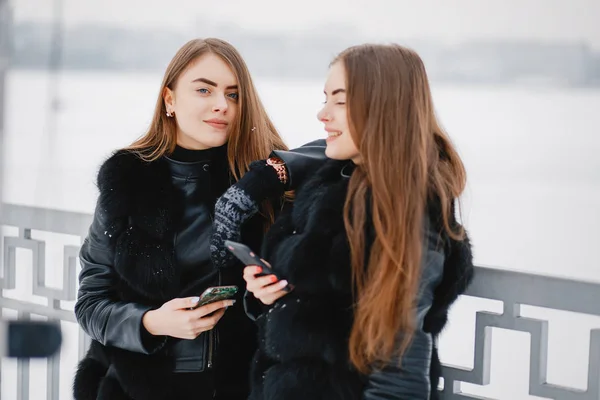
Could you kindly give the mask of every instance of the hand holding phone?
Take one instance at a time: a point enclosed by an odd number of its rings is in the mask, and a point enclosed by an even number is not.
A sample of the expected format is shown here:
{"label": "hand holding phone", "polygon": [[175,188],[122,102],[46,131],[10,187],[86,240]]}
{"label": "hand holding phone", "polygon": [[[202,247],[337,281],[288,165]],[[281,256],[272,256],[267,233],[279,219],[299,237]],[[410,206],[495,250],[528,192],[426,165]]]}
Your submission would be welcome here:
{"label": "hand holding phone", "polygon": [[[271,304],[278,299],[293,290],[293,286],[283,279],[275,272],[269,264],[265,262],[247,246],[241,243],[230,241],[225,241],[228,250],[244,263],[246,267],[244,270],[244,279],[247,283],[247,290],[251,293],[264,304]],[[248,267],[251,266],[257,266],[261,268],[261,272],[257,272],[256,267]]]}
{"label": "hand holding phone", "polygon": [[187,298],[175,298],[163,304],[160,308],[147,311],[142,318],[142,323],[144,327],[151,335],[158,336],[170,336],[175,338],[193,340],[201,333],[213,329],[224,314],[227,307],[233,305],[236,300],[224,300],[212,302],[201,307],[198,307],[199,297],[189,297]]}
{"label": "hand holding phone", "polygon": [[247,291],[253,294],[255,298],[264,304],[269,305],[274,303],[278,299],[289,293],[294,288],[285,280],[278,280],[275,275],[258,276],[257,272],[260,267],[254,266],[248,266],[244,268],[243,278],[246,282],[246,287]]}

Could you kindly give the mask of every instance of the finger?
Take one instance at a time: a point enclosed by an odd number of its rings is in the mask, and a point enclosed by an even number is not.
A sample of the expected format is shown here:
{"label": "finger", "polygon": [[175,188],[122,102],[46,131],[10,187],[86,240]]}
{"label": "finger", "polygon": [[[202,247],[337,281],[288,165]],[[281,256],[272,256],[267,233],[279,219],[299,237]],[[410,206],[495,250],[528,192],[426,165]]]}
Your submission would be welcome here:
{"label": "finger", "polygon": [[197,320],[194,324],[195,331],[201,330],[205,330],[212,329],[217,323],[225,314],[225,309],[221,309],[208,316],[207,316]]}
{"label": "finger", "polygon": [[279,291],[280,291],[287,286],[288,286],[288,282],[286,280],[282,280],[267,286],[263,287],[259,290],[258,290],[254,293],[255,297],[260,298],[270,295]]}
{"label": "finger", "polygon": [[273,304],[275,301],[284,296],[288,294],[289,293],[282,290],[279,291],[271,294],[266,295],[264,298],[260,299],[260,301],[267,305]]}
{"label": "finger", "polygon": [[205,316],[214,312],[219,309],[231,306],[235,303],[235,300],[223,300],[215,302],[197,308],[194,312],[196,314],[192,317],[201,318]]}
{"label": "finger", "polygon": [[194,339],[198,337],[198,336],[204,332],[208,331],[212,329],[212,327],[196,327],[194,331]]}
{"label": "finger", "polygon": [[198,334],[194,329],[190,329],[185,335],[184,338],[188,340],[193,340],[197,338]]}
{"label": "finger", "polygon": [[196,306],[199,300],[199,297],[189,297],[187,298],[176,298],[164,304],[169,307],[168,308],[172,310],[187,309],[191,308]]}
{"label": "finger", "polygon": [[255,265],[245,266],[243,273],[243,276],[245,280],[254,279],[256,275],[262,272],[262,267]]}
{"label": "finger", "polygon": [[253,280],[247,282],[247,290],[254,293],[257,291],[278,281],[277,276],[273,275],[268,275],[256,278]]}

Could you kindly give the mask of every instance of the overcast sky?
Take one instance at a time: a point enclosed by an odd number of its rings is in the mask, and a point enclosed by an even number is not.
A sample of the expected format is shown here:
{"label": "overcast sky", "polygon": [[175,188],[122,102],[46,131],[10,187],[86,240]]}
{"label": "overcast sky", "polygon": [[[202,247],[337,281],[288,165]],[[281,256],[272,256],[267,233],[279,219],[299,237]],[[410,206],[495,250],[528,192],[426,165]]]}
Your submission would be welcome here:
{"label": "overcast sky", "polygon": [[[93,22],[124,24],[132,26],[159,26],[197,32],[201,25],[228,24],[249,29],[274,32],[283,30],[301,33],[315,27],[324,27],[344,24],[362,31],[363,35],[374,38],[422,37],[455,42],[477,38],[529,38],[557,41],[571,41],[584,40],[600,51],[600,0],[297,0],[111,0],[63,0],[65,23],[70,25]],[[52,4],[58,0],[9,0],[14,8],[16,20],[49,20],[52,15]]]}

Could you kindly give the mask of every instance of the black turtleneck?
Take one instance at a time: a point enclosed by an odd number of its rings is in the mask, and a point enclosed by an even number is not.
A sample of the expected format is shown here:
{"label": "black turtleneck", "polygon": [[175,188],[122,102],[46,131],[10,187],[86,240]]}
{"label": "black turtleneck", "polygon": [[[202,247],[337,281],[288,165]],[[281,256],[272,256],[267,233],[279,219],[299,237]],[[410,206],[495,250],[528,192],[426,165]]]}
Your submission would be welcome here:
{"label": "black turtleneck", "polygon": [[172,154],[166,157],[169,162],[171,173],[174,178],[183,178],[189,180],[196,180],[198,184],[201,188],[198,194],[202,194],[202,197],[210,201],[214,201],[219,196],[223,193],[230,183],[227,155],[227,144],[223,146],[201,150],[197,150],[187,149],[177,145]]}
{"label": "black turtleneck", "polygon": [[211,161],[218,157],[219,154],[223,152],[223,146],[219,147],[200,150],[187,149],[177,145],[174,151],[169,157],[173,160],[187,163],[194,162],[207,161]]}

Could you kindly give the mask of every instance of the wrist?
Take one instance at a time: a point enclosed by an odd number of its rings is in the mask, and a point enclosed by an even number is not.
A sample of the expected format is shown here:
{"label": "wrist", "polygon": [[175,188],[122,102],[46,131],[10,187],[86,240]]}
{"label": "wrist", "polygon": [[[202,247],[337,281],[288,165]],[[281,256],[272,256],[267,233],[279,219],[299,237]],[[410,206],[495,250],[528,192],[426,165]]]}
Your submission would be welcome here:
{"label": "wrist", "polygon": [[143,315],[142,320],[142,324],[144,328],[145,328],[147,332],[154,336],[158,336],[161,335],[159,327],[157,326],[156,319],[156,310],[149,310]]}

